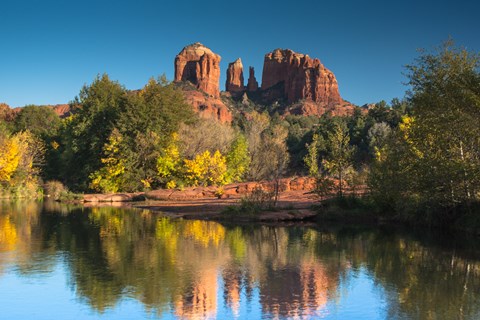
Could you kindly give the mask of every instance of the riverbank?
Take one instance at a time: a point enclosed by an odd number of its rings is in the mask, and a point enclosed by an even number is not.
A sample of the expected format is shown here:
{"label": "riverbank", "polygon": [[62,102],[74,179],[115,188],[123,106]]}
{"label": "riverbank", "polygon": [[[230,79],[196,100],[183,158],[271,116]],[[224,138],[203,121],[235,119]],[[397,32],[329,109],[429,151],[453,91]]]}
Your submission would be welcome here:
{"label": "riverbank", "polygon": [[370,199],[359,195],[352,196],[352,191],[347,191],[345,196],[340,198],[335,197],[321,198],[314,193],[315,179],[307,177],[282,178],[279,182],[279,198],[276,206],[269,205],[257,206],[255,202],[247,199],[256,189],[267,193],[273,191],[274,183],[269,181],[257,182],[249,182],[226,185],[221,187],[197,187],[181,189],[162,189],[139,193],[95,194],[85,194],[76,200],[86,207],[110,206],[139,208],[159,212],[169,217],[200,220],[213,220],[229,222],[239,222],[260,221],[265,222],[300,221],[314,221],[318,223],[370,224],[388,224],[403,225],[413,228],[448,230],[456,232],[467,232],[471,234],[480,235],[480,205],[473,206],[469,214],[458,215],[459,219],[447,224],[437,221],[422,219],[421,211],[413,214],[385,212],[380,210]]}
{"label": "riverbank", "polygon": [[299,221],[313,219],[318,213],[311,207],[318,202],[318,197],[312,192],[316,183],[313,178],[305,177],[296,177],[294,178],[284,178],[279,181],[279,197],[275,208],[260,210],[254,214],[246,212],[227,213],[231,207],[238,206],[242,199],[256,190],[262,190],[262,192],[272,192],[275,183],[268,181],[231,184],[221,187],[200,187],[169,190],[165,189],[155,190],[143,193],[95,194],[85,194],[81,200],[86,207],[95,206],[123,206],[139,208],[162,212],[168,216],[176,218],[207,220],[254,221]]}
{"label": "riverbank", "polygon": [[[279,193],[279,200],[276,207],[270,210],[263,210],[253,215],[249,213],[234,215],[225,213],[228,208],[240,205],[241,196],[222,197],[206,197],[190,199],[172,199],[168,200],[146,199],[142,201],[115,201],[109,202],[103,201],[85,202],[82,204],[86,207],[109,206],[138,208],[161,212],[170,217],[177,218],[205,220],[257,221],[279,221],[306,220],[314,218],[318,213],[311,207],[318,202],[316,196],[310,192],[298,191],[284,191]],[[127,199],[129,195],[117,195],[112,199]]]}

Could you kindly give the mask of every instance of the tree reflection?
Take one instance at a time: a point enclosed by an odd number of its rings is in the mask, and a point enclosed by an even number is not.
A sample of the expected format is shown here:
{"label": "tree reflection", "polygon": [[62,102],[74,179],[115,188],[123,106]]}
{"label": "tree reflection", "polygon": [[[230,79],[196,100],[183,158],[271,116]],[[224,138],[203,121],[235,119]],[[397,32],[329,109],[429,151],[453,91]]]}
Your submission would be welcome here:
{"label": "tree reflection", "polygon": [[[158,314],[171,313],[182,319],[217,318],[220,306],[227,306],[234,316],[242,315],[242,301],[252,299],[256,290],[263,313],[275,318],[309,318],[319,316],[329,308],[329,303],[338,303],[343,293],[338,289],[360,270],[366,270],[385,291],[389,318],[474,318],[479,315],[480,265],[478,257],[468,258],[463,252],[428,245],[410,236],[392,232],[348,230],[344,229],[324,231],[312,228],[255,226],[241,227],[227,227],[215,222],[174,220],[143,210],[126,210],[114,208],[69,208],[48,204],[48,209],[41,214],[41,204],[1,204],[0,224],[0,272],[6,265],[15,264],[19,272],[25,275],[52,270],[60,252],[68,265],[70,286],[78,297],[100,313],[112,308],[124,297],[130,297],[142,302],[147,310]],[[217,301],[218,296],[223,296],[223,301]]]}
{"label": "tree reflection", "polygon": [[54,266],[55,260],[55,255],[43,256],[39,257],[36,253],[41,252],[55,253],[54,247],[48,243],[43,243],[37,240],[41,238],[44,231],[40,223],[40,214],[43,203],[37,202],[0,202],[0,253],[9,253],[0,255],[0,272],[5,265],[15,265],[15,269],[20,273],[25,275],[50,272]]}

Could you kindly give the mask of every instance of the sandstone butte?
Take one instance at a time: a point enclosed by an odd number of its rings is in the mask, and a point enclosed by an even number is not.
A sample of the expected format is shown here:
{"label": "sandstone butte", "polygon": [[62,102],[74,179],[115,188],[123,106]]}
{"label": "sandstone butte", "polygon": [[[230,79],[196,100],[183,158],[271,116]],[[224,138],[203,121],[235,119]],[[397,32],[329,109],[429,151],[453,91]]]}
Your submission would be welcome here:
{"label": "sandstone butte", "polygon": [[[249,98],[257,99],[259,104],[268,104],[278,100],[286,101],[289,105],[284,109],[285,114],[312,115],[319,116],[328,111],[335,115],[344,115],[353,114],[354,106],[342,99],[339,93],[337,81],[335,75],[322,64],[319,59],[314,59],[305,54],[297,53],[289,49],[276,49],[265,55],[262,78],[262,83],[260,89],[256,79],[253,67],[249,67],[249,75],[247,86],[244,85],[243,66],[240,58],[228,65],[225,86],[227,94],[233,97],[246,96],[241,93],[246,93]],[[202,95],[191,90],[184,90],[186,99],[202,117],[216,118],[222,121],[229,122],[232,118],[231,112],[225,104],[219,97],[220,56],[214,53],[210,49],[199,43],[195,43],[184,48],[177,56],[175,60],[175,82],[190,82],[194,87],[203,91],[206,95]],[[253,96],[248,94],[254,92],[259,92]]]}
{"label": "sandstone butte", "polygon": [[[288,101],[288,105],[285,110],[285,114],[311,115],[319,116],[328,111],[335,115],[345,116],[354,112],[354,106],[342,99],[339,93],[337,81],[335,75],[322,64],[319,59],[312,59],[308,55],[294,52],[288,49],[276,49],[264,56],[264,62],[261,88],[256,80],[254,68],[249,66],[249,75],[247,86],[244,85],[243,66],[240,58],[229,64],[227,71],[226,89],[227,95],[247,98],[241,93],[246,93],[249,98],[257,97],[259,104],[266,104],[278,100]],[[219,85],[221,57],[205,46],[197,42],[183,48],[175,59],[175,76],[174,80],[184,92],[186,100],[201,117],[217,119],[222,122],[231,122],[233,118],[232,113],[221,98]],[[0,117],[12,119],[20,110],[10,108],[4,104],[0,104]],[[48,106],[62,117],[68,116],[71,112],[69,105]],[[260,93],[252,96],[248,95],[254,92]],[[181,85],[186,83],[191,83],[191,85]]]}
{"label": "sandstone butte", "polygon": [[255,77],[255,74],[254,67],[249,67],[249,76],[247,86],[247,91],[252,92],[254,92],[258,90],[259,86],[257,81]]}
{"label": "sandstone butte", "polygon": [[220,65],[221,57],[217,54],[213,53],[211,50],[200,43],[195,43],[186,47],[175,57],[175,82],[185,81],[189,81],[199,89],[214,97],[219,97],[220,95],[219,85],[220,73]]}
{"label": "sandstone butte", "polygon": [[265,55],[261,89],[266,90],[273,87],[278,84],[283,84],[283,94],[289,103],[293,103],[302,100],[307,100],[315,102],[322,106],[332,107],[343,103],[343,99],[340,96],[337,81],[335,75],[321,64],[320,60],[311,58],[307,55],[298,53],[288,49],[277,49]]}
{"label": "sandstone butte", "polygon": [[185,47],[175,58],[175,74],[174,83],[183,83],[190,82],[197,90],[191,90],[187,87],[182,87],[186,100],[201,117],[217,119],[222,122],[231,122],[233,118],[232,113],[220,98],[219,79],[220,81],[220,65],[221,57],[200,43],[195,43]]}
{"label": "sandstone butte", "polygon": [[228,65],[227,72],[226,86],[225,87],[227,92],[234,93],[243,92],[245,89],[244,85],[243,66],[242,62],[240,58],[238,59]]}

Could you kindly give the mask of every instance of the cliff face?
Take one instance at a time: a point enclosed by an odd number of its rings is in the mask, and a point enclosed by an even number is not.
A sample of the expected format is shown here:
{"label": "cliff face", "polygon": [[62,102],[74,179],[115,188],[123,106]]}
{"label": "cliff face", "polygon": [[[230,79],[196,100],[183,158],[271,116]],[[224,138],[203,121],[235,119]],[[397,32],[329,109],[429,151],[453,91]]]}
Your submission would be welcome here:
{"label": "cliff face", "polygon": [[274,90],[272,98],[286,98],[288,102],[292,103],[303,99],[312,101],[322,106],[333,106],[343,103],[338,90],[338,84],[334,75],[331,71],[324,67],[318,59],[313,59],[306,55],[298,53],[288,49],[277,49],[272,52],[265,55],[261,89],[264,91],[274,87],[278,89],[279,85],[283,85],[283,90]]}
{"label": "cliff face", "polygon": [[240,58],[235,61],[229,64],[227,69],[226,90],[227,92],[234,93],[243,92],[245,89],[244,85],[243,66],[241,59]]}
{"label": "cliff face", "polygon": [[221,57],[200,43],[195,43],[184,48],[175,58],[175,82],[185,81],[189,81],[197,88],[212,96],[216,97],[220,96],[219,84],[220,74],[220,65]]}

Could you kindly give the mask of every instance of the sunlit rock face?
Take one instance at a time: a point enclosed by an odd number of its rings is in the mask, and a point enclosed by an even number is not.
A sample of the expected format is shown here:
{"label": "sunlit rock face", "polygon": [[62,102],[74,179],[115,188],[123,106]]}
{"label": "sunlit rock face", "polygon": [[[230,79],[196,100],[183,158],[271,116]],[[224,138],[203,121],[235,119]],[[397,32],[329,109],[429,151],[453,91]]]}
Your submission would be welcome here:
{"label": "sunlit rock face", "polygon": [[[221,57],[200,43],[195,43],[184,48],[175,58],[175,77],[174,81],[177,83],[184,93],[186,100],[202,118],[216,119],[222,122],[231,122],[233,118],[232,114],[220,97],[219,81],[220,77],[220,63]],[[242,86],[243,84],[243,75],[242,77]]]}
{"label": "sunlit rock face", "polygon": [[291,103],[304,99],[313,101],[324,106],[332,106],[343,102],[338,90],[338,84],[334,74],[329,70],[317,59],[312,59],[308,55],[297,53],[288,49],[277,49],[265,55],[261,89],[266,90],[283,83],[283,93],[280,89],[277,94],[282,95]]}
{"label": "sunlit rock face", "polygon": [[217,54],[213,53],[211,50],[200,43],[196,43],[187,46],[175,57],[175,82],[185,81],[189,81],[197,88],[214,97],[219,97],[220,93],[219,87],[220,71],[220,65],[221,57]]}
{"label": "sunlit rock face", "polygon": [[227,73],[226,86],[226,91],[234,94],[239,92],[243,92],[245,89],[244,85],[243,66],[241,59],[239,58],[233,62],[228,65]]}

